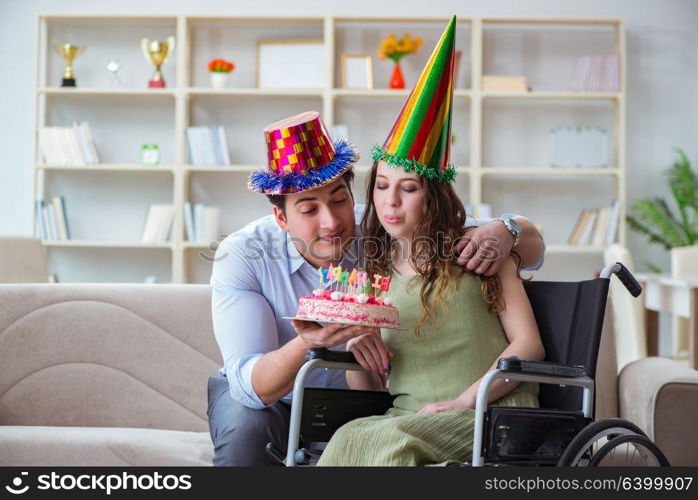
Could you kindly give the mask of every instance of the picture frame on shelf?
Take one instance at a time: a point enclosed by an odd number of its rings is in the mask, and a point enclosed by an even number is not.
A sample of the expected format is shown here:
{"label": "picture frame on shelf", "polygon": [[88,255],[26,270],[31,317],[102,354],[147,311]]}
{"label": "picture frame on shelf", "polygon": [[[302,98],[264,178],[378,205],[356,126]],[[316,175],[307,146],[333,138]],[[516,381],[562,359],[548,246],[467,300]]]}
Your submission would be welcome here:
{"label": "picture frame on shelf", "polygon": [[550,143],[550,167],[555,168],[609,168],[609,134],[606,128],[598,126],[569,126],[558,126],[551,129],[549,133]]}
{"label": "picture frame on shelf", "polygon": [[324,87],[325,70],[324,43],[323,39],[262,39],[257,41],[256,82],[256,87],[262,89],[298,88],[309,89],[320,89]]}
{"label": "picture frame on shelf", "polygon": [[347,89],[373,89],[372,60],[371,56],[367,54],[342,54],[341,59],[342,83],[342,88]]}
{"label": "picture frame on shelf", "polygon": [[524,93],[528,91],[526,76],[516,75],[505,75],[483,74],[481,87],[483,92],[519,92]]}

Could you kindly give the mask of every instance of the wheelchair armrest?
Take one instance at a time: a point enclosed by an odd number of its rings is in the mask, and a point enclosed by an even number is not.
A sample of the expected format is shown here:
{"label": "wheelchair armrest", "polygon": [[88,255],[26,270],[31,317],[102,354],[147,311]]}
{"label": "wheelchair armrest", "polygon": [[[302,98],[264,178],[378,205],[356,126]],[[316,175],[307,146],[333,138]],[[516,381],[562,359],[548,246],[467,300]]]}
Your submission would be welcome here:
{"label": "wheelchair armrest", "polygon": [[586,369],[582,366],[575,366],[543,361],[534,361],[520,360],[518,357],[500,358],[497,367],[501,372],[509,372],[533,374],[537,374],[556,377],[587,377]]}
{"label": "wheelchair armrest", "polygon": [[347,363],[359,364],[356,360],[353,353],[348,351],[334,351],[324,348],[319,349],[311,349],[306,352],[305,359],[309,361],[313,359],[321,359],[325,361]]}

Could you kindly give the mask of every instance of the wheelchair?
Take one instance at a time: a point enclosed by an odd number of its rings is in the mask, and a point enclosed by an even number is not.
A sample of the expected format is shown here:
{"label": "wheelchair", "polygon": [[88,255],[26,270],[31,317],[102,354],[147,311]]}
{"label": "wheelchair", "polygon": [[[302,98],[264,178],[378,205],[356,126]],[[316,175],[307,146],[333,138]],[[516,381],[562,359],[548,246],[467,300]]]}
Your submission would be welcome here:
{"label": "wheelchair", "polygon": [[[546,361],[530,362],[513,358],[499,359],[498,368],[487,373],[480,384],[476,399],[472,460],[458,465],[464,466],[505,465],[550,466],[668,466],[669,462],[659,448],[634,423],[618,418],[594,420],[594,379],[610,280],[614,273],[634,297],[638,297],[643,289],[624,265],[618,262],[605,267],[598,278],[579,282],[524,282],[546,352]],[[286,454],[271,442],[266,445],[267,454],[287,466],[313,465],[322,453],[312,448],[319,443],[326,443],[341,425],[356,418],[382,414],[391,406],[393,397],[386,392],[339,389],[305,388],[309,373],[317,369],[363,370],[350,352],[320,349],[307,351],[306,361],[295,380]],[[490,385],[498,379],[540,383],[539,408],[520,408],[487,406]]]}

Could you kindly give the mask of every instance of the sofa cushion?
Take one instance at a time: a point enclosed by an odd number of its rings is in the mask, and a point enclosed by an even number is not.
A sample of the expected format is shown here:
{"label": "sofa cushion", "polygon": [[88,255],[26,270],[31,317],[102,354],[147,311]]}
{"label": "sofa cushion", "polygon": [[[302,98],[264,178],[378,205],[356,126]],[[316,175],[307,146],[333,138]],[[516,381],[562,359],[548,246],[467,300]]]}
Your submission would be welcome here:
{"label": "sofa cushion", "polygon": [[79,284],[13,284],[0,287],[0,425],[32,425],[43,426],[149,428],[197,432],[207,432],[207,379],[216,373],[222,362],[214,337],[211,319],[210,287],[201,285]]}
{"label": "sofa cushion", "polygon": [[2,445],[0,456],[0,466],[112,466],[210,466],[213,458],[213,446],[208,432],[196,432],[131,428],[59,427],[33,426],[0,426],[0,441]]}

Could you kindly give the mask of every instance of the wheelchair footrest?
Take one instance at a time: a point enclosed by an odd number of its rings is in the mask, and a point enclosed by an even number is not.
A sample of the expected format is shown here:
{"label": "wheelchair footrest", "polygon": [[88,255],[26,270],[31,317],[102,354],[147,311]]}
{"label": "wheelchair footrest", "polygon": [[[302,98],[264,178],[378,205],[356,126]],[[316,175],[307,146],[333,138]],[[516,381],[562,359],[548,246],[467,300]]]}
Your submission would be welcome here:
{"label": "wheelchair footrest", "polygon": [[581,411],[561,411],[533,408],[489,407],[486,414],[483,453],[486,461],[492,463],[504,463],[533,462],[541,464],[555,464],[571,440],[585,427],[590,423],[591,419],[585,417]]}

